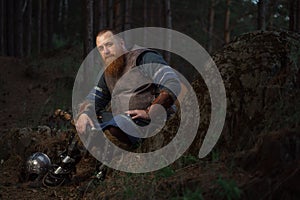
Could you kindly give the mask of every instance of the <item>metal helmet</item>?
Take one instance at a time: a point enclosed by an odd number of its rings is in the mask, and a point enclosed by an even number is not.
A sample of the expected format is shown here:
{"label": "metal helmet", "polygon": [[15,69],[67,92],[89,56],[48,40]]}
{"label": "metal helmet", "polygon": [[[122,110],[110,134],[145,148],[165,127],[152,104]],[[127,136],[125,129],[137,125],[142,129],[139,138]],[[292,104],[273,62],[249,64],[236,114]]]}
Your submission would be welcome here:
{"label": "metal helmet", "polygon": [[28,158],[26,162],[26,170],[29,176],[31,174],[41,175],[45,174],[49,169],[51,166],[51,161],[47,155],[43,153],[39,152],[35,153]]}

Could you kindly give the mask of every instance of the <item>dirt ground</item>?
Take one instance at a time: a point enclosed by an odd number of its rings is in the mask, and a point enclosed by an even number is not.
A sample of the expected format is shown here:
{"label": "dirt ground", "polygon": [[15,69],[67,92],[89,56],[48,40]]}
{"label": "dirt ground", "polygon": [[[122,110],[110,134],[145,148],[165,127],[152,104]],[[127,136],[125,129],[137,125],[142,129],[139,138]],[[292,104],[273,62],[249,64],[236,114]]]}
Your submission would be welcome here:
{"label": "dirt ground", "polygon": [[[31,125],[33,119],[27,118],[29,113],[36,109],[35,106],[37,105],[41,105],[47,101],[47,98],[51,92],[51,90],[46,83],[43,82],[43,79],[47,80],[50,77],[40,77],[37,79],[30,77],[29,73],[29,69],[23,61],[19,59],[6,57],[2,57],[0,60],[1,66],[0,64],[1,72],[0,78],[1,96],[1,129],[7,129],[15,127],[23,126],[24,121]],[[45,76],[48,73],[44,73]]]}
{"label": "dirt ground", "polygon": [[[181,159],[170,166],[162,170],[145,174],[132,174],[116,171],[111,171],[105,180],[90,191],[83,193],[82,190],[91,179],[95,168],[95,159],[89,156],[81,160],[77,167],[77,172],[70,183],[59,187],[51,188],[40,185],[34,185],[29,181],[24,181],[22,171],[26,157],[37,150],[49,153],[49,155],[55,154],[54,146],[59,144],[62,149],[66,143],[66,139],[63,133],[69,131],[66,129],[59,131],[52,126],[50,131],[41,125],[48,125],[56,108],[48,109],[54,99],[54,94],[56,90],[55,83],[59,79],[63,78],[60,74],[50,69],[31,66],[24,60],[14,58],[0,57],[0,88],[1,94],[0,105],[1,109],[0,120],[1,143],[0,152],[0,199],[129,199],[257,199],[300,199],[300,162],[299,158],[300,152],[300,139],[299,130],[281,130],[262,138],[255,148],[249,151],[223,157],[211,157],[205,160],[199,160],[193,157],[185,160]],[[62,124],[55,121],[60,126]]]}
{"label": "dirt ground", "polygon": [[[7,57],[1,57],[0,60],[0,89],[1,93],[0,104],[1,109],[0,120],[1,148],[0,146],[1,168],[1,188],[0,199],[45,199],[36,190],[26,189],[26,183],[20,183],[19,176],[24,163],[24,157],[28,156],[29,152],[25,152],[25,148],[31,149],[19,141],[21,141],[31,136],[30,133],[37,131],[40,126],[45,125],[54,112],[56,108],[48,109],[49,105],[54,101],[56,86],[55,82],[61,78],[61,74],[51,68],[47,69],[30,64],[25,60]],[[35,135],[39,142],[45,136]]]}

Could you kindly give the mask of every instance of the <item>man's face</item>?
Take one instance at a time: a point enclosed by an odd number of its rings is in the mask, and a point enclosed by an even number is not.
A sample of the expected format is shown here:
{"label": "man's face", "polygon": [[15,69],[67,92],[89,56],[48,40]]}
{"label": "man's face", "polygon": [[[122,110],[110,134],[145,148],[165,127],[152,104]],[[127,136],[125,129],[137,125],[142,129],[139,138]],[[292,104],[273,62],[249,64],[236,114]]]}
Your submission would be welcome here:
{"label": "man's face", "polygon": [[97,48],[100,54],[106,65],[107,66],[121,55],[125,53],[126,49],[123,40],[120,39],[115,36],[113,36],[112,32],[108,31],[109,32],[106,32],[100,36],[97,36],[96,41]]}

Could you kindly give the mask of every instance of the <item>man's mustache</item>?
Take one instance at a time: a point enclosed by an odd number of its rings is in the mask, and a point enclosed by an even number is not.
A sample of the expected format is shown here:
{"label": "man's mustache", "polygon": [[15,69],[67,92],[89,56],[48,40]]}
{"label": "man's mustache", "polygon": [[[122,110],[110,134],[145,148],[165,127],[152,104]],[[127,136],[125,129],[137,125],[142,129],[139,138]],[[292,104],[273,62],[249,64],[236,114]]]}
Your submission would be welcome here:
{"label": "man's mustache", "polygon": [[110,57],[115,57],[115,55],[108,55],[110,56],[106,56],[105,59],[112,58]]}

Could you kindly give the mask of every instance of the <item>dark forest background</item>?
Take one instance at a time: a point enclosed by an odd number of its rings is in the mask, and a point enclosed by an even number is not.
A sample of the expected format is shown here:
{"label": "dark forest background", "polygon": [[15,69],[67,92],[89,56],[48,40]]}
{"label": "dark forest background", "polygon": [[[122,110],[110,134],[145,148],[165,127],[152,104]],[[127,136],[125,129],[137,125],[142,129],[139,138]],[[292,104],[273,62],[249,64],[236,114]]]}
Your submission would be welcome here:
{"label": "dark forest background", "polygon": [[[300,0],[0,0],[0,171],[0,199],[177,199],[277,199],[300,200],[300,91]],[[134,174],[113,170],[106,180],[84,196],[78,187],[85,187],[95,173],[95,160],[92,156],[81,160],[70,183],[56,188],[41,188],[24,181],[24,164],[29,155],[37,151],[45,152],[56,164],[62,158],[60,153],[66,150],[68,136],[76,131],[72,123],[72,92],[77,71],[87,55],[95,46],[95,37],[98,31],[106,27],[115,29],[119,32],[140,27],[164,27],[178,31],[191,37],[204,47],[211,55],[221,74],[226,90],[227,106],[225,123],[220,139],[210,154],[203,159],[198,159],[198,152],[210,123],[211,104],[209,91],[203,79],[187,61],[177,55],[162,51],[169,64],[185,76],[191,84],[197,96],[201,115],[198,131],[193,143],[184,155],[169,166],[159,170],[143,174]],[[175,136],[180,119],[174,117],[156,137],[147,138],[141,147],[136,151],[147,152],[162,148]],[[188,93],[183,92],[184,98],[189,98]],[[186,105],[187,109],[192,109],[192,105]]]}
{"label": "dark forest background", "polygon": [[175,0],[66,0],[1,0],[0,9],[1,16],[0,17],[0,55],[5,56],[9,56],[24,57],[33,56],[68,45],[82,45],[83,49],[83,57],[95,46],[95,34],[104,27],[109,27],[121,31],[139,27],[152,26],[170,28],[181,32],[188,35],[197,41],[211,53],[218,49],[228,42],[234,37],[246,32],[257,30],[280,30],[280,29],[300,32],[300,0],[189,0],[187,1]]}

